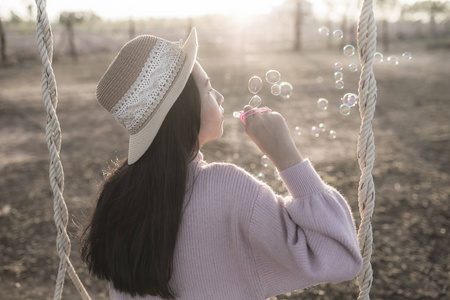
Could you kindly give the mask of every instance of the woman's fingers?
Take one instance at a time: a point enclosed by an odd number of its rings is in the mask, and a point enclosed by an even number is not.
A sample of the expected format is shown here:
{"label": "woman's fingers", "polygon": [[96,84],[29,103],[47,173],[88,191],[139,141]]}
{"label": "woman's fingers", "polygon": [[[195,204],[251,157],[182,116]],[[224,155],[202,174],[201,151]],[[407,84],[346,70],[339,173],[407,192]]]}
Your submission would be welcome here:
{"label": "woman's fingers", "polygon": [[240,118],[242,122],[247,127],[246,120],[251,117],[253,119],[255,115],[258,115],[258,120],[261,116],[261,115],[267,112],[272,112],[270,108],[266,107],[254,108],[249,105],[245,105],[244,108],[243,113],[241,113]]}
{"label": "woman's fingers", "polygon": [[288,166],[292,165],[292,163],[301,161],[301,157],[296,147],[291,135],[288,127],[282,115],[276,112],[272,112],[263,108],[258,109],[245,106],[244,109],[244,121],[246,132],[249,136],[261,150],[265,154],[269,157],[280,170],[284,169]]}

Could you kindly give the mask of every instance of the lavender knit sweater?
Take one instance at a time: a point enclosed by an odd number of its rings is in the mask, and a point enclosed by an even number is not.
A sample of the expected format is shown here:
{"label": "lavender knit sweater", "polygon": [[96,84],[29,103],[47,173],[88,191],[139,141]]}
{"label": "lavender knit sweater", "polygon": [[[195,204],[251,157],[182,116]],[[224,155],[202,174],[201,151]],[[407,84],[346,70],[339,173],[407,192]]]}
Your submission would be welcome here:
{"label": "lavender knit sweater", "polygon": [[[256,179],[244,170],[232,164],[216,163],[209,164],[204,161],[201,152],[197,157],[190,165],[189,186],[196,177],[191,199],[184,214],[178,238],[174,260],[174,272],[170,284],[181,300],[223,299],[244,300],[266,299],[275,295],[325,282],[335,282],[353,279],[361,269],[362,263],[356,237],[354,223],[348,204],[337,191],[324,183],[307,160],[279,173],[291,196],[284,198],[275,194],[270,187]],[[156,297],[131,297],[115,290],[110,283],[110,299],[115,300],[142,299],[161,299]]]}

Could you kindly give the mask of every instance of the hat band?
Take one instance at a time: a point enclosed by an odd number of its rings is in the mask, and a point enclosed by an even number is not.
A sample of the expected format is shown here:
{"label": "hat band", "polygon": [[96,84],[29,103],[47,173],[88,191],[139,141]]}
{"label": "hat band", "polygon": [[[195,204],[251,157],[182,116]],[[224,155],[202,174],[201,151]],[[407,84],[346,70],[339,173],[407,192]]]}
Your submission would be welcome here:
{"label": "hat band", "polygon": [[186,55],[178,45],[159,39],[151,51],[147,60],[139,75],[135,81],[123,96],[110,111],[114,118],[131,134],[137,133],[145,122],[150,116],[164,98],[185,61]]}

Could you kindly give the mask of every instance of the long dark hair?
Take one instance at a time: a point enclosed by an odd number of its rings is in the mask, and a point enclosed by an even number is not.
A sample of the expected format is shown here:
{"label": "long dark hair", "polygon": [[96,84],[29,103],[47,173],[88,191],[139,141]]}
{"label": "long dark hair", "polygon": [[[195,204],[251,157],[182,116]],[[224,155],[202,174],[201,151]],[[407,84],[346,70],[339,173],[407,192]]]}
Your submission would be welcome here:
{"label": "long dark hair", "polygon": [[169,112],[150,147],[138,161],[131,165],[125,160],[107,176],[100,189],[90,222],[82,234],[80,239],[82,260],[87,264],[90,273],[98,278],[110,281],[116,290],[130,294],[142,296],[148,295],[157,296],[167,299],[174,299],[176,295],[169,285],[169,281],[172,277],[174,252],[182,216],[183,202],[186,192],[188,163],[193,160],[199,149],[198,138],[200,127],[201,102],[199,92],[191,74],[186,86]]}

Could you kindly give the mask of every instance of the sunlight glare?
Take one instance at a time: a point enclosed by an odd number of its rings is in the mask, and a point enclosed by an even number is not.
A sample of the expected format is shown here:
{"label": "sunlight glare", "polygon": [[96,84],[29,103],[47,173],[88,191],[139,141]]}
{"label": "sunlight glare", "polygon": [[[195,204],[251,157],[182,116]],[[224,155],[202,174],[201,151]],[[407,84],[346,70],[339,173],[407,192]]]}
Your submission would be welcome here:
{"label": "sunlight glare", "polygon": [[115,0],[98,0],[94,1],[90,0],[76,0],[78,1],[59,0],[48,5],[49,14],[56,17],[60,11],[92,10],[103,18],[112,19],[144,18],[153,17],[183,17],[196,16],[208,14],[232,15],[238,17],[269,13],[273,7],[282,4],[284,0],[233,0],[221,1],[199,0],[184,1],[178,0],[166,0],[158,3],[158,5],[153,4],[147,0],[127,0],[125,6],[123,1]]}

